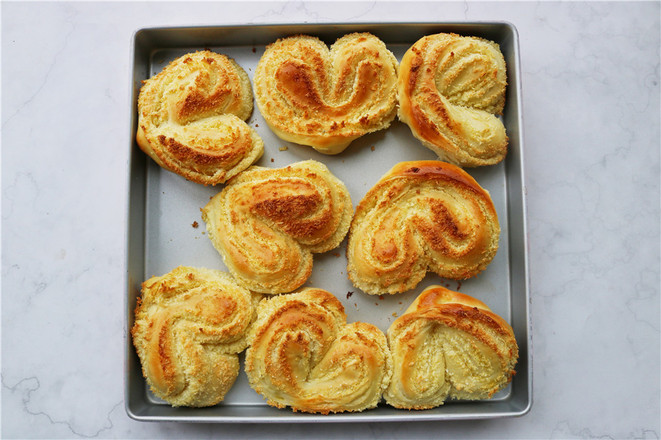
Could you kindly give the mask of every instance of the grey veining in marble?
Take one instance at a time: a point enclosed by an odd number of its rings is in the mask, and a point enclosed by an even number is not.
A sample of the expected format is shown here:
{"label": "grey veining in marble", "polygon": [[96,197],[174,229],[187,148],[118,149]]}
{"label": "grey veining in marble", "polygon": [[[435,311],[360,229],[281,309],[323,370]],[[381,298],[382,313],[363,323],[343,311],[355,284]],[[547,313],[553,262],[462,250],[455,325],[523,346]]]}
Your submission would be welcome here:
{"label": "grey veining in marble", "polygon": [[[307,438],[630,438],[659,439],[660,398],[660,195],[659,2],[396,2],[270,2],[260,3],[2,2],[2,309],[1,434],[3,438],[248,438],[260,437]],[[129,56],[132,33],[143,26],[304,22],[439,21],[509,21],[518,28],[521,50],[533,342],[534,402],[531,412],[520,418],[472,422],[345,425],[224,426],[134,422],[125,415],[123,388],[125,223],[127,199]]]}

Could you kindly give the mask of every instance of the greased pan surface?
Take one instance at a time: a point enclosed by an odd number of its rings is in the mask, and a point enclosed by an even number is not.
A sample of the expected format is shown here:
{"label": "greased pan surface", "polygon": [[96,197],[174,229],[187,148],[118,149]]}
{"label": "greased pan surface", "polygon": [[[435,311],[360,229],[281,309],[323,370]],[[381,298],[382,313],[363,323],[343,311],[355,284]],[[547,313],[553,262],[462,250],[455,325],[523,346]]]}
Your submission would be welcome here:
{"label": "greased pan surface", "polygon": [[[134,34],[130,120],[130,172],[127,232],[126,353],[126,412],[136,420],[234,423],[422,421],[491,418],[524,415],[532,404],[532,360],[530,334],[521,101],[519,53],[516,29],[510,23],[414,23],[234,26],[164,28],[141,29]],[[141,282],[153,275],[161,275],[180,265],[204,267],[227,270],[207,236],[199,210],[224,186],[204,187],[160,168],[139,149],[135,141],[137,122],[137,99],[142,81],[159,72],[174,58],[195,50],[208,49],[231,56],[245,69],[252,81],[256,65],[266,46],[278,38],[296,34],[313,34],[331,45],[338,37],[351,32],[370,32],[382,39],[399,60],[407,49],[422,36],[440,32],[451,32],[490,39],[499,43],[507,64],[508,88],[503,120],[510,140],[508,154],[504,162],[493,166],[467,170],[492,196],[502,229],[498,253],[487,269],[475,278],[460,282],[442,279],[431,273],[413,290],[404,294],[381,297],[368,295],[353,287],[346,274],[346,239],[338,249],[315,256],[312,276],[305,285],[323,288],[335,294],[344,304],[348,322],[363,321],[372,323],[385,331],[423,289],[434,283],[477,297],[512,325],[520,348],[520,357],[512,384],[490,400],[470,402],[450,401],[438,408],[422,411],[397,410],[382,403],[378,408],[358,413],[322,415],[302,414],[270,407],[249,386],[243,370],[223,403],[211,408],[173,408],[153,396],[147,388],[129,333]],[[248,122],[264,140],[265,154],[255,165],[277,168],[302,160],[314,159],[323,163],[347,185],[354,207],[382,175],[398,162],[423,159],[436,159],[435,155],[414,138],[407,126],[397,120],[387,129],[363,137],[355,141],[341,154],[334,156],[321,155],[311,148],[282,141],[273,134],[256,107]]]}

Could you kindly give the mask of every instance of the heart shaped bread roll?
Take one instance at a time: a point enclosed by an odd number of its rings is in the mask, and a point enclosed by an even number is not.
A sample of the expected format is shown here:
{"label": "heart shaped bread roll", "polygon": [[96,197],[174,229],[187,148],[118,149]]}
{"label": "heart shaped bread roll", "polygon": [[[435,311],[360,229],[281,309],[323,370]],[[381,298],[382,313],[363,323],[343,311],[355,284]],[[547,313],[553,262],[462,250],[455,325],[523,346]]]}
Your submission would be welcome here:
{"label": "heart shaped bread roll", "polygon": [[518,347],[511,327],[502,318],[495,314],[482,302],[467,295],[452,291],[440,286],[430,286],[421,293],[404,314],[392,323],[387,333],[393,361],[393,377],[384,395],[387,403],[397,408],[412,409],[426,409],[442,405],[446,399],[461,399],[468,400],[487,399],[507,385],[511,380],[518,357]]}
{"label": "heart shaped bread roll", "polygon": [[354,140],[368,133],[387,128],[396,115],[397,60],[380,39],[368,33],[352,33],[339,38],[329,49],[322,41],[315,37],[302,35],[280,39],[267,47],[256,68],[254,79],[256,101],[261,113],[273,132],[284,140],[311,146],[323,154],[339,154]]}
{"label": "heart shaped bread roll", "polygon": [[475,37],[464,37],[454,34],[441,33],[420,38],[405,54],[401,62],[398,80],[399,119],[409,126],[414,136],[438,155],[441,160],[468,167],[490,165],[502,161],[506,155],[508,140],[504,125],[498,117],[503,111],[507,79],[505,61],[497,43]]}
{"label": "heart shaped bread roll", "polygon": [[414,161],[398,163],[371,188],[358,205],[351,225],[347,247],[348,275],[354,285],[369,294],[400,293],[414,288],[430,270],[442,277],[453,279],[470,278],[486,268],[495,255],[498,247],[500,228],[496,212],[490,196],[471,176],[456,166],[439,161]]}
{"label": "heart shaped bread roll", "polygon": [[161,166],[194,182],[206,185],[214,185],[224,182],[259,159],[263,152],[263,142],[256,132],[244,122],[250,116],[253,106],[253,97],[249,79],[245,71],[233,60],[223,55],[208,51],[200,51],[182,56],[171,62],[163,71],[146,81],[140,91],[138,102],[139,121],[136,139],[139,147]]}
{"label": "heart shaped bread roll", "polygon": [[339,246],[347,233],[354,209],[346,186],[330,172],[326,166],[316,161],[309,160],[296,163],[284,168],[274,169],[253,166],[233,179],[202,209],[202,218],[207,224],[208,235],[215,247],[222,256],[226,265],[237,280],[252,291],[272,294],[292,291],[301,286],[310,276],[313,262],[312,253],[325,252]]}
{"label": "heart shaped bread roll", "polygon": [[346,316],[341,302],[328,291],[308,287],[297,293],[282,295],[263,300],[258,307],[258,317],[249,337],[250,346],[246,352],[245,369],[251,387],[268,400],[268,404],[281,408],[289,406],[295,411],[327,414],[331,412],[360,411],[376,406],[389,382],[391,371],[391,361],[385,336],[378,328],[370,324],[358,322],[346,325]]}
{"label": "heart shaped bread roll", "polygon": [[150,278],[142,284],[142,294],[135,311],[135,322],[131,331],[134,345],[141,361],[143,374],[155,395],[174,406],[205,407],[219,403],[234,383],[239,371],[238,353],[246,348],[248,331],[254,319],[258,296],[241,287],[225,272],[200,268],[179,267],[167,274]]}

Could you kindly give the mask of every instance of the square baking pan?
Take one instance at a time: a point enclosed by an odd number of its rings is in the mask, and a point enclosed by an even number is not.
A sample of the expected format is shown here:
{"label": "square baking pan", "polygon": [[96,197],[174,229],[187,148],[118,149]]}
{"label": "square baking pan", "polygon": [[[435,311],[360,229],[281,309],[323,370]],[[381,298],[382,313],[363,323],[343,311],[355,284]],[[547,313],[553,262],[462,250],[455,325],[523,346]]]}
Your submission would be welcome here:
{"label": "square baking pan", "polygon": [[[130,150],[129,198],[127,232],[125,403],[128,415],[136,420],[236,423],[421,421],[493,418],[522,415],[529,411],[532,401],[532,366],[529,309],[521,96],[518,36],[513,24],[499,22],[473,23],[395,23],[264,25],[158,28],[140,29],[133,37],[129,146]],[[377,408],[361,412],[324,415],[303,414],[271,407],[250,387],[243,371],[223,402],[211,408],[174,408],[152,395],[142,375],[139,360],[132,345],[129,329],[133,326],[133,314],[142,281],[154,275],[162,275],[180,265],[227,270],[206,234],[199,210],[223,187],[205,187],[188,181],[159,167],[140,150],[135,141],[137,125],[137,99],[142,82],[158,72],[176,57],[195,50],[208,49],[231,56],[245,69],[251,79],[258,61],[267,45],[282,37],[298,34],[315,35],[330,45],[339,37],[349,32],[370,32],[382,39],[399,60],[407,49],[422,36],[442,32],[487,38],[499,44],[507,64],[508,86],[503,119],[509,138],[509,150],[506,159],[498,165],[467,170],[491,195],[498,213],[502,231],[498,253],[487,269],[474,278],[460,282],[445,280],[431,273],[413,290],[404,294],[376,297],[365,294],[352,286],[346,275],[346,239],[338,249],[315,256],[312,276],[305,285],[323,288],[335,294],[344,304],[348,322],[361,321],[371,322],[385,331],[426,286],[437,284],[477,297],[512,325],[520,350],[517,372],[509,386],[487,401],[449,401],[437,408],[420,411],[398,410],[381,403]],[[408,127],[397,120],[387,129],[358,138],[343,153],[333,156],[322,155],[311,148],[282,141],[273,134],[255,106],[249,122],[264,140],[265,152],[256,165],[279,168],[301,160],[314,159],[323,163],[347,185],[355,207],[372,186],[397,162],[437,158],[413,136]]]}

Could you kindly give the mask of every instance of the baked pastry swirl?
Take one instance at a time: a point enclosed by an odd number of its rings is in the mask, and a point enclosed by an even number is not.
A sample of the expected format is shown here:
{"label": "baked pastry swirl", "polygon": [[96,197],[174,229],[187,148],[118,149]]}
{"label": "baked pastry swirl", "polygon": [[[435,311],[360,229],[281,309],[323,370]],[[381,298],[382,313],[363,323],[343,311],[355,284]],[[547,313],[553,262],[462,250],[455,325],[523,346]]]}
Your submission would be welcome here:
{"label": "baked pastry swirl", "polygon": [[389,344],[393,358],[393,377],[384,395],[386,402],[394,407],[408,409],[427,409],[443,404],[446,399],[476,400],[489,398],[508,384],[515,373],[514,369],[518,358],[518,348],[512,328],[502,318],[495,314],[482,302],[470,296],[449,290],[440,286],[431,286],[422,292],[401,317],[393,322],[387,332]]}
{"label": "baked pastry swirl", "polygon": [[295,411],[327,414],[331,412],[353,412],[375,407],[381,399],[382,394],[388,384],[391,373],[391,361],[385,336],[378,328],[370,324],[358,322],[346,325],[346,316],[341,302],[329,292],[314,288],[308,288],[296,293],[277,296],[263,300],[258,307],[258,318],[249,336],[250,346],[246,352],[245,369],[251,387],[268,400],[268,404],[280,408],[290,406]]}
{"label": "baked pastry swirl", "polygon": [[468,167],[490,165],[502,161],[506,155],[508,140],[504,125],[498,117],[503,111],[507,78],[504,58],[497,44],[480,38],[441,33],[420,38],[406,53],[401,61],[398,80],[399,119],[407,124],[415,137],[438,155],[441,160]]}
{"label": "baked pastry swirl", "polygon": [[471,277],[485,269],[495,255],[498,247],[500,228],[496,212],[490,196],[471,176],[456,166],[439,161],[415,161],[398,163],[371,188],[358,205],[350,228],[347,251],[349,277],[355,286],[369,294],[400,293],[413,288],[423,279],[428,270],[449,279],[463,279]]}
{"label": "baked pastry swirl", "polygon": [[303,35],[280,39],[267,47],[255,70],[254,81],[256,101],[261,113],[273,132],[284,140],[311,146],[323,154],[339,154],[354,140],[368,133],[387,128],[396,115],[397,60],[380,39],[369,33],[353,33],[341,37],[329,49],[322,41],[315,37]]}
{"label": "baked pastry swirl", "polygon": [[273,169],[254,166],[232,179],[221,192],[212,198],[202,211],[202,218],[206,222],[208,235],[215,247],[222,256],[226,265],[237,280],[252,291],[272,294],[292,291],[301,286],[310,276],[313,262],[312,253],[326,252],[338,246],[347,233],[353,212],[353,208],[349,193],[344,184],[331,173],[324,164],[311,160],[296,163],[284,168]]}
{"label": "baked pastry swirl", "polygon": [[234,383],[240,368],[237,354],[246,348],[248,331],[254,319],[258,296],[241,287],[225,272],[200,268],[178,267],[167,274],[150,278],[142,284],[142,294],[135,311],[135,322],[131,331],[134,345],[141,361],[143,374],[155,395],[174,406],[205,407],[219,403]]}
{"label": "baked pastry swirl", "polygon": [[161,166],[194,182],[206,185],[214,185],[224,182],[259,159],[263,152],[263,142],[256,132],[244,122],[250,116],[253,106],[253,99],[250,81],[245,71],[233,60],[223,55],[208,51],[200,51],[182,56],[171,62],[163,71],[146,81],[140,91],[138,102],[138,129],[136,138],[139,147]]}

